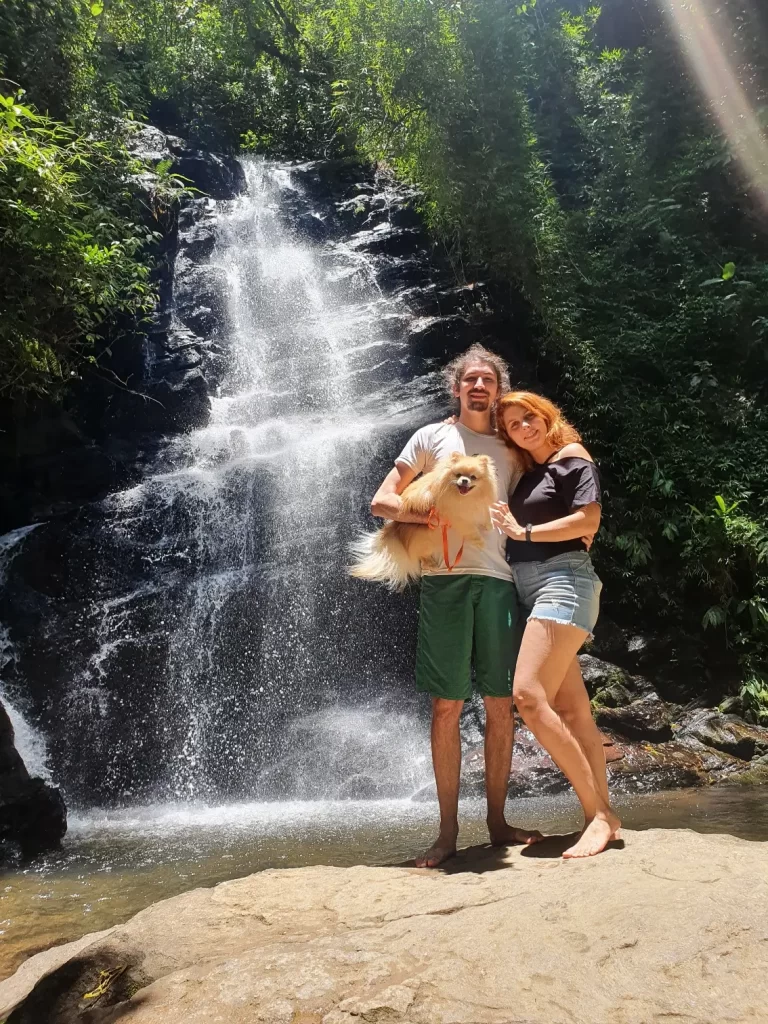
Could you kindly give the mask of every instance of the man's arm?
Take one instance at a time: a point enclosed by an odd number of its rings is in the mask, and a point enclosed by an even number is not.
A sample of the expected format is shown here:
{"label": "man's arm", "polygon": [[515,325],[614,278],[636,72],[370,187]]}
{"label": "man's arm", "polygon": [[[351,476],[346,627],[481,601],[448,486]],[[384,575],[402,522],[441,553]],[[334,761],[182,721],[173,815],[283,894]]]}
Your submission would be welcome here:
{"label": "man's arm", "polygon": [[401,493],[415,478],[418,474],[416,469],[403,462],[397,462],[384,480],[371,501],[371,511],[374,516],[394,521],[423,524],[428,522],[428,514],[405,513],[402,508]]}

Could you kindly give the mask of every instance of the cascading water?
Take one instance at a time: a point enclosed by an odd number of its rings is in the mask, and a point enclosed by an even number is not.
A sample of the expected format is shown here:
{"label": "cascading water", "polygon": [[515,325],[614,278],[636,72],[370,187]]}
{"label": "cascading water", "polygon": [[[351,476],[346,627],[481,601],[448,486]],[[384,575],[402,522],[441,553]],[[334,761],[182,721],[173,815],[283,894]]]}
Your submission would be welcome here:
{"label": "cascading water", "polygon": [[[50,775],[47,763],[47,754],[45,740],[39,730],[29,722],[28,718],[14,699],[6,691],[0,682],[0,700],[6,709],[14,732],[14,744],[29,774],[49,781]],[[0,538],[0,590],[4,585],[8,567],[23,544],[24,540],[36,527],[28,526],[14,531]],[[15,661],[16,653],[7,627],[0,623],[0,679],[9,666]]]}
{"label": "cascading water", "polygon": [[[379,289],[372,261],[355,239],[314,241],[296,226],[300,217],[320,219],[292,168],[252,159],[245,162],[248,190],[240,199],[217,204],[217,241],[209,271],[225,282],[226,326],[213,344],[209,368],[218,381],[208,426],[170,441],[143,482],[82,513],[68,528],[68,549],[60,589],[49,601],[39,649],[27,650],[27,664],[57,681],[42,714],[52,730],[55,777],[75,803],[120,803],[164,799],[214,801],[285,796],[408,795],[430,778],[426,733],[411,705],[411,653],[401,637],[414,634],[414,599],[395,599],[345,577],[346,548],[378,479],[385,473],[404,434],[428,419],[437,389],[434,374],[415,373],[407,342],[408,306]],[[371,748],[388,753],[371,773]]]}

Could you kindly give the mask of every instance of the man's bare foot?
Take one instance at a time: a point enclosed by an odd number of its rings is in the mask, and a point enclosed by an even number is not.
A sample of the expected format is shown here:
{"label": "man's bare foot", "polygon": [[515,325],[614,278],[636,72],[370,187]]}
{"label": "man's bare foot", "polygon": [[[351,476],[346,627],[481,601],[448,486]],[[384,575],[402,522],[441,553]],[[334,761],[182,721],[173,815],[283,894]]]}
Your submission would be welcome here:
{"label": "man's bare foot", "polygon": [[530,845],[542,841],[545,837],[537,830],[527,830],[514,827],[502,822],[498,826],[488,823],[491,846],[503,846],[519,844]]}
{"label": "man's bare foot", "polygon": [[596,855],[603,851],[609,842],[618,838],[621,823],[618,817],[611,812],[599,815],[586,824],[577,843],[565,851],[562,856],[566,859],[584,858]]}
{"label": "man's bare foot", "polygon": [[426,851],[415,859],[416,867],[436,868],[456,855],[456,841],[449,838],[438,837],[437,841]]}

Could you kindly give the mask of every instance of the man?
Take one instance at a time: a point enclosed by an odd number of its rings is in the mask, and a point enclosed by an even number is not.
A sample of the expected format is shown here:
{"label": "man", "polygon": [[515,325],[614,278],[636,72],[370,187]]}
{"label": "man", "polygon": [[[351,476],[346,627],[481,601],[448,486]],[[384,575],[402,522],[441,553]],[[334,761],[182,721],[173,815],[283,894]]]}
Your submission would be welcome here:
{"label": "man", "polygon": [[[443,562],[423,576],[416,670],[417,688],[432,695],[432,753],[440,813],[440,831],[434,844],[416,860],[417,866],[436,867],[456,853],[461,755],[459,721],[464,701],[471,695],[471,664],[474,659],[476,685],[484,701],[486,715],[485,760],[488,828],[493,845],[537,842],[542,834],[510,827],[504,817],[513,743],[512,679],[523,626],[511,571],[505,559],[505,537],[493,529],[482,548],[466,544],[460,563],[450,571]],[[424,426],[412,436],[371,502],[372,514],[389,520],[426,523],[428,517],[404,513],[399,495],[421,473],[429,472],[437,461],[455,452],[470,455],[489,454],[498,472],[498,499],[507,502],[509,488],[518,471],[512,452],[497,438],[493,422],[494,403],[503,391],[510,390],[506,363],[482,346],[475,345],[451,362],[444,373],[452,395],[460,401],[458,421]]]}

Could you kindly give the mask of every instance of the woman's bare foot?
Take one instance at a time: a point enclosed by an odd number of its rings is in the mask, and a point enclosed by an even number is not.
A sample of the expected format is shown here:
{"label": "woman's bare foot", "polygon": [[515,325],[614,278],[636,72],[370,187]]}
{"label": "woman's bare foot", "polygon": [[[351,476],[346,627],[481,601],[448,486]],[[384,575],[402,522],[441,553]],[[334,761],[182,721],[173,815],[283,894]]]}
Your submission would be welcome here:
{"label": "woman's bare foot", "polygon": [[421,855],[415,858],[416,867],[436,868],[456,855],[456,844],[455,839],[452,843],[449,839],[445,840],[439,837],[437,841],[426,851]]}
{"label": "woman's bare foot", "polygon": [[580,838],[575,845],[566,850],[562,855],[564,859],[584,858],[596,855],[603,851],[609,842],[617,838],[621,824],[620,819],[611,811],[598,814],[597,816],[585,825]]}
{"label": "woman's bare foot", "polygon": [[518,844],[531,845],[542,841],[545,837],[537,830],[527,830],[514,827],[503,821],[497,825],[488,824],[491,846],[505,846]]}

